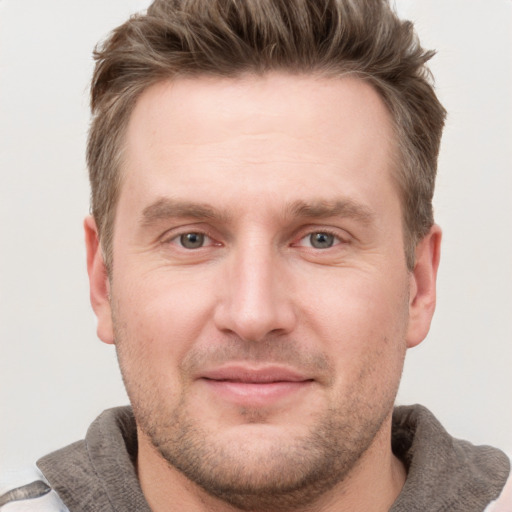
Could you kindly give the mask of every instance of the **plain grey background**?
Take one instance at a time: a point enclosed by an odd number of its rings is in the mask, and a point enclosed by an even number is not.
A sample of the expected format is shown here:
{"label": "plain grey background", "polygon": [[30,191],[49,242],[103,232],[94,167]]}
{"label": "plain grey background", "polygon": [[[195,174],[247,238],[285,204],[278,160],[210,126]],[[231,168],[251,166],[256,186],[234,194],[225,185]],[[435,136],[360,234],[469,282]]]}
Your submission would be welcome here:
{"label": "plain grey background", "polygon": [[[88,84],[92,70],[91,51],[96,42],[148,2],[132,0],[0,0],[0,472],[3,478],[51,450],[83,437],[90,422],[105,408],[127,403],[113,349],[96,340],[95,319],[89,305],[81,221],[88,211],[88,186],[84,158],[88,118]],[[422,403],[434,411],[453,435],[512,450],[512,65],[512,0],[399,0],[396,6],[402,15],[415,21],[424,46],[439,50],[431,65],[436,79],[438,94],[449,112],[440,161],[435,207],[437,220],[444,230],[443,252],[439,277],[438,308],[428,339],[409,353],[397,403]]]}

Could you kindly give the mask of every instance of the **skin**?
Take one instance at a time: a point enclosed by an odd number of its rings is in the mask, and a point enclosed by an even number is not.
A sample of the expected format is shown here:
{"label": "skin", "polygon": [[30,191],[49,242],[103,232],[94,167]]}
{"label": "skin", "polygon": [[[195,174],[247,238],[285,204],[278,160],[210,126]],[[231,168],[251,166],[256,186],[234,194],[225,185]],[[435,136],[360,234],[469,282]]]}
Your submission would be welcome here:
{"label": "skin", "polygon": [[124,380],[137,419],[139,446],[137,469],[143,491],[153,511],[167,510],[170,505],[188,511],[230,510],[388,510],[404,485],[406,471],[390,450],[391,413],[407,348],[417,345],[427,334],[435,304],[435,285],[441,234],[436,225],[417,246],[415,269],[406,270],[400,202],[392,178],[396,144],[390,115],[374,88],[353,77],[331,78],[273,73],[261,77],[180,79],[154,85],[140,96],[127,129],[122,185],[114,226],[112,273],[108,279],[93,218],[85,222],[92,304],[98,318],[98,335],[105,343],[115,343]]}

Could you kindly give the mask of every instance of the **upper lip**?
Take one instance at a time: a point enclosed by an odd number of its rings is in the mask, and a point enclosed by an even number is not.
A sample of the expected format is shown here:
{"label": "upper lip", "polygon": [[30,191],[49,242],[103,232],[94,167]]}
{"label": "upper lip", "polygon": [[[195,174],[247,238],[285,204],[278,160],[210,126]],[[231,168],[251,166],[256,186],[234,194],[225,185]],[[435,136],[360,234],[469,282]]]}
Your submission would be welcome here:
{"label": "upper lip", "polygon": [[261,384],[276,382],[299,382],[312,380],[311,378],[295,370],[286,367],[275,365],[270,365],[258,367],[252,367],[245,365],[239,365],[231,364],[224,366],[204,371],[199,376],[200,378],[219,381],[226,381]]}

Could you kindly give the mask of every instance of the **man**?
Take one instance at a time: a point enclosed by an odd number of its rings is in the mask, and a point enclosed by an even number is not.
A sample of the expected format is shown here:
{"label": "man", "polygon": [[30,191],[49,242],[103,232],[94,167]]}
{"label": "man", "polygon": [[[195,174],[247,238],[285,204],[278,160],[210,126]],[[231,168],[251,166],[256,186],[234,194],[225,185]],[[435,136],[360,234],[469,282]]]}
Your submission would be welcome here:
{"label": "man", "polygon": [[385,2],[369,1],[155,1],[144,16],[135,17],[114,32],[98,52],[92,91],[93,120],[88,149],[93,215],[85,221],[91,296],[101,341],[115,344],[132,408],[107,411],[94,422],[84,440],[38,461],[44,480],[10,492],[3,502],[31,504],[50,502],[58,510],[305,510],[338,511],[483,510],[490,506],[510,510],[505,491],[511,465],[505,455],[491,447],[476,447],[450,437],[428,411],[420,407],[393,409],[406,350],[424,340],[432,319],[441,234],[433,220],[431,204],[444,112],[429,83],[425,63],[432,56],[418,45],[410,24],[398,20]]}

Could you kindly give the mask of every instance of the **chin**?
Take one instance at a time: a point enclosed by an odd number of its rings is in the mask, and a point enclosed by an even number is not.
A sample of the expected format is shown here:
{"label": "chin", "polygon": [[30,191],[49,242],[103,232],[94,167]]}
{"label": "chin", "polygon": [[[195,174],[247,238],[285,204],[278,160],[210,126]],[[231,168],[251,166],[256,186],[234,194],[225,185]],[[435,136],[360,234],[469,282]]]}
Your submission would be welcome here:
{"label": "chin", "polygon": [[311,424],[295,423],[293,427],[261,422],[261,411],[246,411],[246,423],[227,427],[213,427],[192,418],[186,406],[176,408],[168,421],[155,421],[155,416],[146,416],[135,409],[136,417],[142,432],[172,469],[177,470],[209,495],[244,510],[296,510],[298,506],[313,502],[320,496],[343,481],[373,442],[387,415],[382,411],[379,415],[363,421],[352,414],[344,415],[344,421],[330,411]]}

